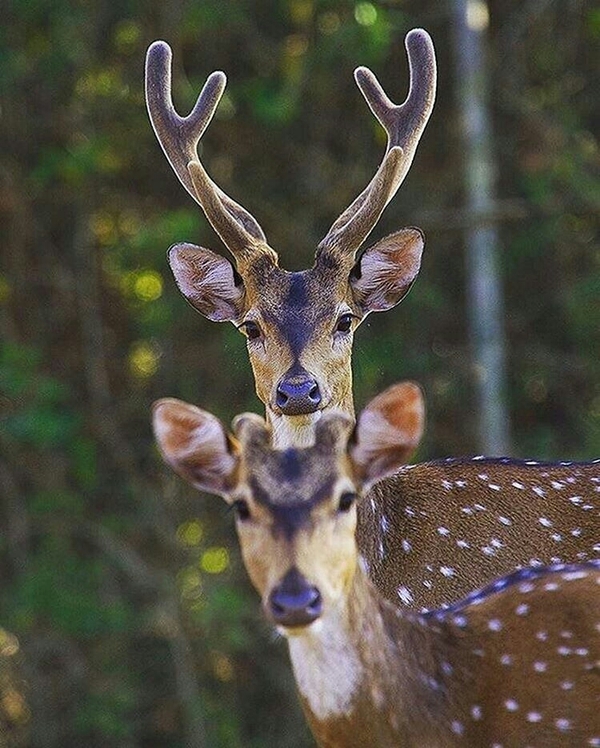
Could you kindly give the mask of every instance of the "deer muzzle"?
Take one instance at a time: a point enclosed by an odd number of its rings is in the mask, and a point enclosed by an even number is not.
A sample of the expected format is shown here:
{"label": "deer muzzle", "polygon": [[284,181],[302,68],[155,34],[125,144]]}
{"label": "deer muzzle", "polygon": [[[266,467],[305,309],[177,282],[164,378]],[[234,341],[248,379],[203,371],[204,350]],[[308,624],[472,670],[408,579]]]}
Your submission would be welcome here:
{"label": "deer muzzle", "polygon": [[310,373],[300,366],[294,366],[285,373],[277,385],[275,403],[281,414],[291,416],[309,414],[317,411],[321,404],[322,398],[318,382]]}
{"label": "deer muzzle", "polygon": [[319,618],[322,612],[322,598],[319,589],[309,583],[306,579],[296,568],[291,568],[279,584],[271,592],[268,599],[268,614],[277,625],[291,628],[307,626]]}

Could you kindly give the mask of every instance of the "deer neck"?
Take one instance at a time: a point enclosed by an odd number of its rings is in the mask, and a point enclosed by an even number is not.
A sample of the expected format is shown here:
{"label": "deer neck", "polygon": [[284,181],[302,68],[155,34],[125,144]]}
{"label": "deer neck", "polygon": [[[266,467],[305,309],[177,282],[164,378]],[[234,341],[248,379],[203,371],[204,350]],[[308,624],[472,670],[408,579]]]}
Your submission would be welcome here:
{"label": "deer neck", "polygon": [[[266,419],[272,430],[272,444],[275,449],[279,449],[291,447],[300,448],[308,447],[314,445],[314,435],[315,425],[324,411],[320,410],[310,414],[294,416],[287,416],[276,413],[267,406],[266,411]],[[350,376],[349,386],[327,405],[327,410],[336,410],[348,414],[354,419],[355,414],[352,390],[352,381]]]}
{"label": "deer neck", "polygon": [[314,735],[322,748],[355,748],[359,746],[436,748],[455,744],[447,729],[451,706],[448,702],[444,664],[449,656],[445,632],[424,624],[420,616],[402,611],[381,599],[361,569],[357,569],[349,594],[338,608],[329,611],[306,631],[288,638],[291,660],[303,707]]}

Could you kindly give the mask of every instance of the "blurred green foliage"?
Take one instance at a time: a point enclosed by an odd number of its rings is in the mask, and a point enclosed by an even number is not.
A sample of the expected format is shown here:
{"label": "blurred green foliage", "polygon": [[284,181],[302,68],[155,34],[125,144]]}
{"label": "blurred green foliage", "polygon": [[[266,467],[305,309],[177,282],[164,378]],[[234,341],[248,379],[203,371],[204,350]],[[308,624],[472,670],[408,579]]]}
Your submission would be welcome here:
{"label": "blurred green foliage", "polygon": [[[357,404],[397,378],[410,377],[424,383],[430,420],[420,458],[474,452],[471,370],[463,309],[462,237],[470,218],[462,212],[461,159],[452,68],[450,5],[429,0],[291,0],[89,3],[78,0],[8,0],[0,29],[0,126],[5,146],[0,170],[0,208],[3,222],[0,273],[0,747],[213,746],[252,748],[312,745],[298,708],[282,644],[273,642],[242,569],[229,517],[217,500],[196,496],[160,466],[150,435],[149,408],[154,398],[176,394],[228,418],[245,409],[260,410],[241,336],[230,326],[207,323],[187,306],[174,286],[164,255],[170,243],[187,240],[220,249],[218,241],[167,165],[148,123],[143,100],[143,61],[146,48],[155,38],[166,38],[175,50],[174,93],[178,110],[187,111],[209,71],[223,68],[229,76],[228,90],[203,143],[203,158],[214,180],[258,217],[286,268],[305,267],[330,223],[368,181],[382,155],[382,135],[353,86],[352,70],[357,64],[372,65],[394,100],[402,100],[408,81],[402,37],[412,26],[425,26],[435,39],[440,71],[438,102],[408,179],[379,224],[378,237],[403,225],[421,225],[428,237],[421,277],[400,309],[368,319],[354,344]],[[600,15],[592,0],[542,3],[490,1],[489,56],[493,96],[490,103],[499,169],[498,223],[502,239],[515,454],[549,458],[596,458],[600,450],[600,292],[598,107]]]}

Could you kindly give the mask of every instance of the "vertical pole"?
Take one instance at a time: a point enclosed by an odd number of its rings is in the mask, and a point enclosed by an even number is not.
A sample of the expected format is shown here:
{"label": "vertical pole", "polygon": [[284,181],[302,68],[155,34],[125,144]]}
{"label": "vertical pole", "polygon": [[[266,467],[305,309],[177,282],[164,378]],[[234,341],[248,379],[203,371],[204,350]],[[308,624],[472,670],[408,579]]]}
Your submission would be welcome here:
{"label": "vertical pole", "polygon": [[467,307],[477,401],[478,449],[489,455],[506,455],[510,452],[509,419],[505,397],[506,346],[503,319],[503,300],[498,262],[499,240],[497,228],[491,221],[484,224],[482,216],[491,214],[495,195],[496,170],[491,142],[491,132],[487,102],[487,71],[484,34],[488,24],[488,10],[486,0],[453,0],[453,20],[458,101],[461,123],[465,188],[467,205],[473,220],[472,227],[467,230],[466,248]]}

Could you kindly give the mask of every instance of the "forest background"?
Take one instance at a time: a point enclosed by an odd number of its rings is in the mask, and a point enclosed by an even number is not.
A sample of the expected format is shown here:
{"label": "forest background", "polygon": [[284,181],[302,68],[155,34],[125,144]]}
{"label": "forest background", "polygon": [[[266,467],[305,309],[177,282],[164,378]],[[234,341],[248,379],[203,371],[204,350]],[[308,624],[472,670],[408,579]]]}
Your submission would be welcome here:
{"label": "forest background", "polygon": [[[226,252],[166,163],[149,124],[143,99],[143,61],[149,42],[166,38],[174,49],[176,106],[187,113],[208,73],[221,68],[229,75],[228,91],[205,138],[203,160],[218,183],[257,217],[288,270],[308,267],[318,239],[372,176],[385,144],[352,79],[355,65],[371,65],[393,100],[402,101],[408,86],[403,36],[418,25],[432,33],[438,55],[439,89],[435,108],[407,180],[379,223],[374,239],[408,224],[421,226],[427,237],[422,273],[402,306],[384,315],[372,315],[357,333],[354,361],[357,406],[393,381],[407,377],[423,383],[428,405],[427,432],[418,460],[478,452],[465,290],[464,233],[479,220],[466,206],[451,0],[194,0],[94,0],[6,0],[0,32],[0,216],[0,747],[298,747],[312,745],[298,708],[282,642],[273,640],[240,564],[230,518],[219,500],[194,494],[163,467],[153,446],[149,413],[152,400],[169,394],[197,403],[228,421],[242,410],[260,411],[241,335],[232,326],[209,323],[188,306],[175,288],[164,254],[171,243],[186,240]],[[485,52],[490,94],[487,101],[497,173],[497,198],[485,220],[499,231],[508,361],[507,399],[512,427],[512,455],[583,460],[600,454],[600,265],[599,224],[600,10],[594,0],[490,0]]]}

